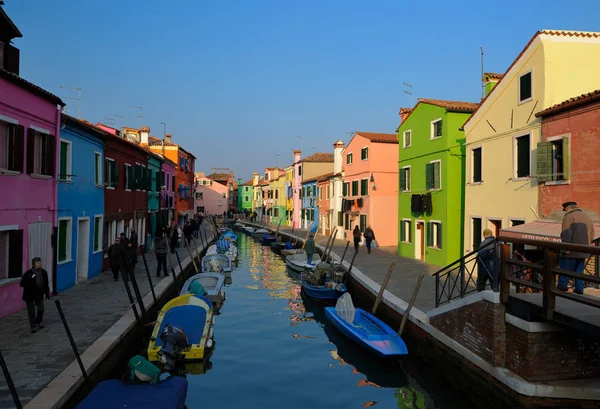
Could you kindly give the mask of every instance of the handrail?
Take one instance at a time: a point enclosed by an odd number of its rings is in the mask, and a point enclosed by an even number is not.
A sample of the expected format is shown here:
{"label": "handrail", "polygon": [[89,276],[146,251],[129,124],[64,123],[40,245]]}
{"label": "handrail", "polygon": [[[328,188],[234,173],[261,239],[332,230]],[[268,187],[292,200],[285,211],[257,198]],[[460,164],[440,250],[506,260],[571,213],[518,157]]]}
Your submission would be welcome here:
{"label": "handrail", "polygon": [[577,252],[595,255],[600,255],[600,246],[584,245],[551,241],[537,240],[518,238],[500,235],[497,239],[498,242],[503,242],[526,245],[555,250],[561,250]]}
{"label": "handrail", "polygon": [[481,248],[476,249],[456,260],[450,264],[435,272],[433,275],[437,275],[443,272],[456,264],[466,260],[469,257],[490,246],[494,244],[497,244],[498,240],[496,240],[496,242],[493,241],[489,243],[485,246]]}

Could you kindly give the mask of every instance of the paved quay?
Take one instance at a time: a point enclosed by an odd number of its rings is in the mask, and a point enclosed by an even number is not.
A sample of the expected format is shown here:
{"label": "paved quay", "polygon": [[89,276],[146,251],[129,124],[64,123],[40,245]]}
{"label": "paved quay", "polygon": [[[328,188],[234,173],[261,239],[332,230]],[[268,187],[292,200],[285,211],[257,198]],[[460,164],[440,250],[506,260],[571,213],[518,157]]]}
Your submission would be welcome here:
{"label": "paved quay", "polygon": [[[110,271],[105,271],[97,276],[56,295],[50,300],[45,302],[44,329],[34,334],[30,333],[26,309],[0,319],[0,335],[2,342],[0,346],[23,407],[76,359],[57,310],[54,300],[60,300],[61,305],[78,349],[81,354],[122,317],[131,308],[122,278],[115,282]],[[151,292],[142,257],[138,256],[135,274],[142,297]],[[11,409],[15,408],[5,377],[0,375],[0,409]],[[146,255],[153,286],[156,287],[161,280],[173,280],[172,276],[156,278],[157,259],[152,251]],[[182,263],[189,255],[187,249],[181,246],[178,250]],[[176,257],[172,257],[177,277],[180,273]],[[209,229],[207,223],[203,223],[202,230],[209,234]],[[197,239],[199,252],[202,248],[202,243]]]}
{"label": "paved quay", "polygon": [[[424,312],[431,310],[435,307],[435,278],[433,274],[441,268],[418,260],[398,256],[396,247],[380,247],[372,249],[372,254],[368,254],[365,246],[360,246],[354,264],[360,271],[378,284],[382,284],[391,263],[396,262],[396,267],[385,290],[407,302],[411,299],[417,280],[421,273],[425,273],[414,307]],[[337,261],[343,255],[347,241],[336,239],[332,251],[332,255]],[[352,260],[354,249],[352,240],[345,255],[344,261],[348,262]],[[328,237],[318,234],[315,240],[317,245],[325,247]],[[293,235],[303,240],[306,236],[307,230],[294,229]],[[278,231],[292,236],[292,229],[288,227],[280,227]],[[277,226],[267,226],[266,228],[276,230]]]}

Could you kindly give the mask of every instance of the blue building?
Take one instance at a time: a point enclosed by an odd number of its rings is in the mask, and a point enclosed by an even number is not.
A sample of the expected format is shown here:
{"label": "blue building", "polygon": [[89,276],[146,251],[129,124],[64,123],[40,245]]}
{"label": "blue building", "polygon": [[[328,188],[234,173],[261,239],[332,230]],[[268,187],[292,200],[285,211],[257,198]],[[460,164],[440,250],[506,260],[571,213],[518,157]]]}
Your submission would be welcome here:
{"label": "blue building", "polygon": [[317,178],[312,178],[302,182],[301,201],[302,199],[301,222],[301,229],[309,229],[311,225],[315,219],[315,212],[318,212],[317,193]]}
{"label": "blue building", "polygon": [[105,133],[86,122],[63,114],[61,122],[58,181],[58,248],[62,249],[57,256],[57,281],[56,290],[60,292],[97,275],[102,272],[103,250],[104,202],[104,179],[103,174]]}

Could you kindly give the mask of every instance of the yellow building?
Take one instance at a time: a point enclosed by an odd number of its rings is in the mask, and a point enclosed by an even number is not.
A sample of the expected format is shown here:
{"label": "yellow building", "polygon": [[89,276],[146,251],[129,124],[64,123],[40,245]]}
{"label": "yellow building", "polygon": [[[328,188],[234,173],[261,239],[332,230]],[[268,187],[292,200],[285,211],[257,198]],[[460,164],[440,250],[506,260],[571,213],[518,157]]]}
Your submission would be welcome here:
{"label": "yellow building", "polygon": [[464,125],[466,144],[465,226],[464,244],[465,252],[471,251],[479,245],[483,229],[490,228],[496,235],[499,229],[536,220],[538,201],[537,162],[536,157],[537,145],[541,140],[541,119],[535,117],[536,113],[572,97],[600,88],[600,75],[598,69],[600,62],[600,33],[592,33],[544,30],[535,34],[504,75],[484,74],[488,94],[479,107]]}
{"label": "yellow building", "polygon": [[269,211],[266,213],[270,216],[271,224],[285,226],[286,208],[286,193],[285,184],[286,176],[282,170],[276,167],[277,168],[269,169],[270,175],[268,199],[269,197]]}
{"label": "yellow building", "polygon": [[286,214],[286,226],[292,226],[293,204],[293,193],[292,195],[294,172],[294,167],[295,166],[291,165],[285,168],[285,190],[286,198],[285,202]]}

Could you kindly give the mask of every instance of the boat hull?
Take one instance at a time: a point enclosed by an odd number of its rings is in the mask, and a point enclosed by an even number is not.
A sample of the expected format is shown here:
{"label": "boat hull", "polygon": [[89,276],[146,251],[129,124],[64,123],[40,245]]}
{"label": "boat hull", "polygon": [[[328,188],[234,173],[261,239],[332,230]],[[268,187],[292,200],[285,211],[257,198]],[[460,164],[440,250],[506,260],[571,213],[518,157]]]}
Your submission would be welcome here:
{"label": "boat hull", "polygon": [[346,287],[340,284],[337,288],[328,288],[321,286],[313,286],[309,284],[304,280],[302,282],[302,289],[305,293],[309,297],[321,302],[326,303],[335,303],[341,296],[347,292]]}
{"label": "boat hull", "polygon": [[[201,262],[202,270],[203,273],[213,272],[217,272],[225,274],[227,273],[231,273],[232,269],[232,263],[230,257],[224,254],[219,254],[213,253],[215,254],[206,254],[203,258]],[[214,271],[211,266],[211,260],[215,259],[217,261],[222,270],[223,271]]]}
{"label": "boat hull", "polygon": [[200,273],[202,274],[197,274],[189,278],[184,284],[179,295],[184,295],[189,293],[189,287],[193,282],[198,281],[207,292],[206,298],[208,298],[216,309],[220,308],[225,298],[225,294],[223,290],[225,283],[225,275],[218,273]]}

